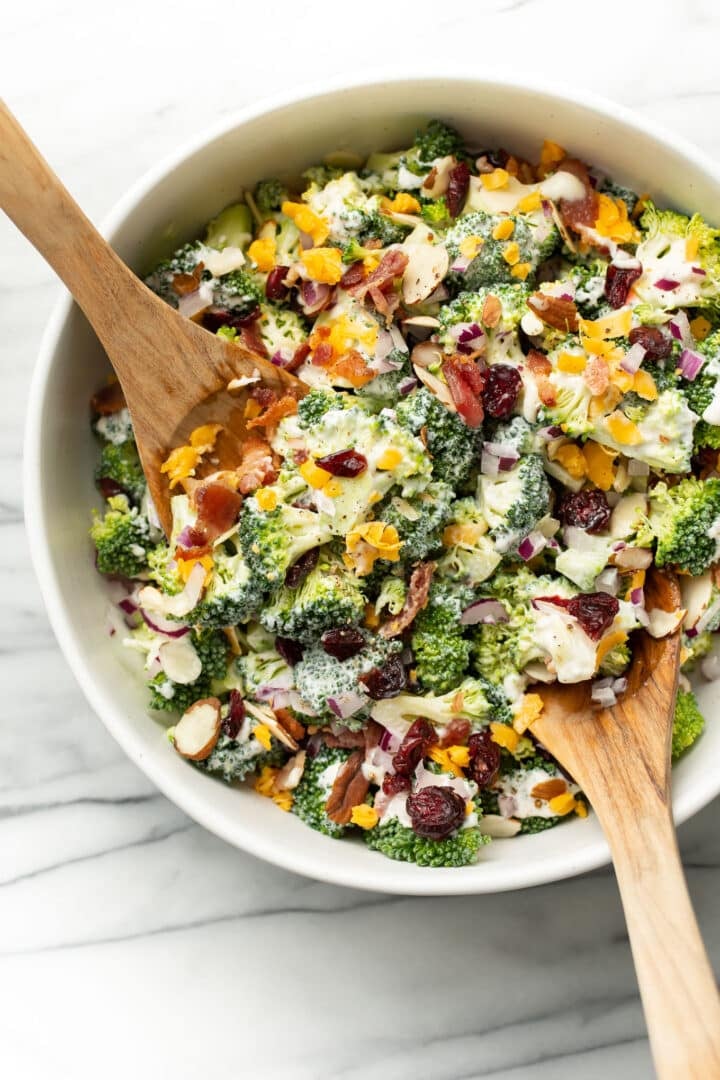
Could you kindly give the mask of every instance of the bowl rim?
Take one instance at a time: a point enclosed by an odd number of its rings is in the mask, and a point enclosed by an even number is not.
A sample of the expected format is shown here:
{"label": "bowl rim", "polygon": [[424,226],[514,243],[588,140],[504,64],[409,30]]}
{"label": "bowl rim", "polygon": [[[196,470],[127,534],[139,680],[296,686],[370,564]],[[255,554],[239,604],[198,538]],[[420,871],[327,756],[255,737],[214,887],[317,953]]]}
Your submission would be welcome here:
{"label": "bowl rim", "polygon": [[[40,465],[43,444],[42,419],[48,381],[60,339],[75,302],[62,286],[62,294],[53,309],[42,336],[27,398],[23,455],[24,514],[32,563],[38,580],[48,618],[62,652],[90,706],[127,755],[164,794],[194,820],[230,844],[285,869],[327,883],[387,894],[440,896],[502,892],[562,880],[608,864],[611,854],[602,835],[583,847],[526,864],[509,864],[485,884],[482,874],[472,879],[449,871],[428,870],[404,881],[376,883],[350,868],[335,867],[332,859],[316,859],[289,845],[268,852],[250,824],[237,820],[232,829],[215,819],[208,798],[192,790],[142,753],[141,740],[125,722],[88,664],[64,603],[50,553]],[[411,82],[474,83],[494,89],[519,90],[568,100],[607,119],[616,120],[654,139],[686,159],[720,188],[720,165],[685,138],[607,98],[552,79],[510,77],[489,67],[479,75],[466,69],[446,71],[441,66],[422,73],[408,69],[371,68],[353,75],[308,82],[235,110],[180,145],[143,173],[116,202],[98,227],[103,236],[112,236],[147,193],[185,160],[216,139],[262,115],[316,97],[377,86]],[[708,772],[678,799],[673,800],[677,825],[695,814],[720,792],[720,776]]]}

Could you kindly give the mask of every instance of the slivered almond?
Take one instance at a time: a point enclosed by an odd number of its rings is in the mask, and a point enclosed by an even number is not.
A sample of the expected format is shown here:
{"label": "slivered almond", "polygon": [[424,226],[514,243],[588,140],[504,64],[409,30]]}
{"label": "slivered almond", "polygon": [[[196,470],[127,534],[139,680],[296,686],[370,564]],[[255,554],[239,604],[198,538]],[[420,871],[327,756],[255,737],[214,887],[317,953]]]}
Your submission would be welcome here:
{"label": "slivered almond", "polygon": [[251,702],[246,702],[245,705],[247,712],[261,723],[266,725],[274,736],[285,746],[294,751],[298,751],[298,743],[286,730],[278,720],[275,714],[269,707],[259,706]]}
{"label": "slivered almond", "polygon": [[554,778],[549,780],[538,783],[532,788],[530,794],[534,798],[548,801],[556,796],[564,794],[567,790],[567,782],[561,778]]}
{"label": "slivered almond", "polygon": [[219,736],[221,723],[221,703],[217,698],[212,697],[196,701],[183,715],[174,730],[174,743],[176,751],[185,758],[195,761],[201,761],[209,756],[216,744]]}
{"label": "slivered almond", "polygon": [[497,326],[502,316],[502,306],[500,300],[493,294],[488,294],[484,303],[481,316],[481,321],[487,328],[493,328]]}
{"label": "slivered almond", "polygon": [[294,790],[298,785],[302,777],[304,770],[306,758],[306,750],[301,750],[289,759],[276,775],[274,782],[273,788],[275,792],[287,791]]}
{"label": "slivered almond", "polygon": [[418,379],[452,412],[457,412],[456,406],[453,400],[447,385],[424,368],[414,363],[413,368]]}

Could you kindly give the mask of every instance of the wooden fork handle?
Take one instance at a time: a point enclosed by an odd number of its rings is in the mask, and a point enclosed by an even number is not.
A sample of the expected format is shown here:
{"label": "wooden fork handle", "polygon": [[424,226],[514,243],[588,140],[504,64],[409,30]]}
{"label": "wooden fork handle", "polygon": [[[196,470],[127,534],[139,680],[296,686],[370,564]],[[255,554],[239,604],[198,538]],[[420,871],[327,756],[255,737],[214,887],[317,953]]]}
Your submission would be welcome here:
{"label": "wooden fork handle", "polygon": [[681,864],[670,807],[652,789],[643,808],[617,801],[617,790],[611,798],[596,795],[592,803],[600,819],[612,851],[657,1074],[660,1080],[717,1080],[720,1076],[720,1000],[715,979],[700,935]]}

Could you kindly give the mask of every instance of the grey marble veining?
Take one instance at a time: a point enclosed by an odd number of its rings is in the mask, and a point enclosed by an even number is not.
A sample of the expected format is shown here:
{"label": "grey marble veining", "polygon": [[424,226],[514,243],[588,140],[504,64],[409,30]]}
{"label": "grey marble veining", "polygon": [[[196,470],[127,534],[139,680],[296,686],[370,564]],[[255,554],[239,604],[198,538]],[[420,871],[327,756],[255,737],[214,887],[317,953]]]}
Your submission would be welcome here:
{"label": "grey marble veining", "polygon": [[[43,261],[0,219],[0,663],[3,691],[0,763],[0,1067],[7,1080],[262,1077],[272,1080],[404,1080],[638,1078],[652,1075],[615,879],[609,871],[521,893],[476,898],[402,899],[324,886],[263,864],[209,835],[161,796],[113,742],[80,695],[49,629],[29,562],[22,521],[21,430],[28,380],[44,322],[59,291]],[[472,57],[607,93],[720,154],[720,132],[711,119],[720,101],[714,42],[720,33],[720,11],[711,0],[610,0],[597,7],[564,0],[489,0],[444,7],[418,0],[411,8],[369,0],[361,7],[272,3],[256,10],[221,0],[208,7],[179,0],[172,5],[131,0],[120,6],[40,0],[4,10],[0,38],[3,93],[90,215],[99,221],[131,181],[178,143],[259,94],[390,57],[385,41],[416,66]],[[715,966],[720,969],[720,805],[716,802],[681,829],[681,843],[693,898]]]}

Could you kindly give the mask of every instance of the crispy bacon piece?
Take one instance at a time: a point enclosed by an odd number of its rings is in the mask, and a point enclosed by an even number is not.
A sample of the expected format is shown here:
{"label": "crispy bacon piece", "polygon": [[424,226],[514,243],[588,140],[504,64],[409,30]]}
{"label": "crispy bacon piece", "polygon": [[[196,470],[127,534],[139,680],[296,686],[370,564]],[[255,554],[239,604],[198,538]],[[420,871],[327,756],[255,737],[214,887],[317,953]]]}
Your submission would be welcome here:
{"label": "crispy bacon piece", "polygon": [[376,288],[384,292],[391,287],[395,279],[402,275],[408,264],[408,255],[397,247],[386,252],[378,266],[371,274],[356,285],[348,286],[348,291],[358,299],[362,301],[372,287]]}
{"label": "crispy bacon piece", "polygon": [[573,300],[549,295],[542,292],[535,292],[527,301],[528,306],[539,319],[547,325],[553,328],[569,332],[577,332],[579,327],[577,306]]}
{"label": "crispy bacon piece", "polygon": [[368,366],[365,360],[357,350],[350,349],[335,361],[332,366],[332,374],[347,379],[355,389],[364,386],[375,377],[375,373]]}
{"label": "crispy bacon piece", "polygon": [[325,808],[328,817],[336,823],[342,825],[349,824],[353,807],[363,802],[369,789],[369,782],[364,775],[362,770],[365,754],[363,750],[358,749],[351,754],[339,772],[334,782]]}
{"label": "crispy bacon piece", "polygon": [[292,372],[296,371],[304,362],[310,354],[311,349],[309,343],[305,342],[297,346],[292,358],[289,363],[285,365],[285,370]]}
{"label": "crispy bacon piece", "polygon": [[554,405],[556,401],[554,388],[548,377],[552,370],[552,366],[546,355],[532,348],[526,358],[527,365],[531,372],[536,382],[540,399],[545,405],[550,406]]}
{"label": "crispy bacon piece", "polygon": [[395,312],[398,308],[400,304],[400,296],[394,289],[390,288],[384,291],[378,286],[373,285],[368,290],[368,294],[377,312],[385,317],[386,325],[390,327]]}
{"label": "crispy bacon piece", "polygon": [[262,413],[247,423],[248,429],[263,428],[267,431],[274,430],[282,418],[293,415],[297,412],[297,399],[288,393],[269,403]]}
{"label": "crispy bacon piece", "polygon": [[187,526],[182,529],[177,538],[176,557],[188,560],[201,558],[210,552],[210,544],[204,530],[197,527]]}
{"label": "crispy bacon piece", "polygon": [[253,322],[242,326],[239,331],[238,340],[248,349],[266,358],[270,357],[262,338],[257,323]]}
{"label": "crispy bacon piece", "polygon": [[454,354],[445,361],[442,369],[446,379],[449,391],[458,413],[469,427],[476,428],[481,425],[484,415],[483,405],[480,397],[486,377],[473,358],[459,354]]}
{"label": "crispy bacon piece", "polygon": [[322,342],[315,346],[312,355],[312,361],[313,365],[324,367],[328,366],[331,362],[333,358],[333,350],[331,345],[327,342]]}
{"label": "crispy bacon piece", "polygon": [[123,409],[126,405],[123,393],[119,382],[115,379],[98,391],[91,399],[91,408],[94,413],[103,416],[111,415]]}
{"label": "crispy bacon piece", "polygon": [[599,356],[592,356],[589,360],[584,372],[584,379],[593,396],[598,397],[604,394],[609,385],[610,379],[609,367],[606,360]]}
{"label": "crispy bacon piece", "polygon": [[194,493],[193,498],[197,512],[196,528],[202,531],[206,538],[206,543],[211,543],[235,524],[242,505],[242,496],[235,490],[223,483],[214,481],[199,484]]}
{"label": "crispy bacon piece", "polygon": [[436,566],[435,562],[421,562],[413,569],[404,605],[400,612],[385,623],[379,630],[380,635],[386,638],[396,637],[411,625],[418,613],[426,606],[431,582]]}
{"label": "crispy bacon piece", "polygon": [[571,158],[565,158],[558,166],[558,171],[563,171],[571,173],[581,181],[585,189],[585,193],[583,197],[577,200],[559,199],[558,210],[564,224],[576,231],[581,231],[581,226],[590,227],[594,226],[598,216],[599,204],[597,193],[590,183],[590,176],[586,165],[577,159]]}
{"label": "crispy bacon piece", "polygon": [[350,265],[343,275],[340,281],[341,288],[348,290],[358,285],[363,282],[366,276],[366,270],[362,260],[358,260]]}
{"label": "crispy bacon piece", "polygon": [[334,748],[355,749],[363,748],[366,744],[365,735],[363,731],[352,731],[346,727],[336,726],[334,730],[322,731],[322,739],[326,746]]}
{"label": "crispy bacon piece", "polygon": [[274,482],[277,477],[277,472],[271,448],[268,442],[261,435],[251,435],[245,441],[243,447],[243,455],[241,461],[236,470],[239,476],[238,491],[244,495],[251,494],[260,487]]}

